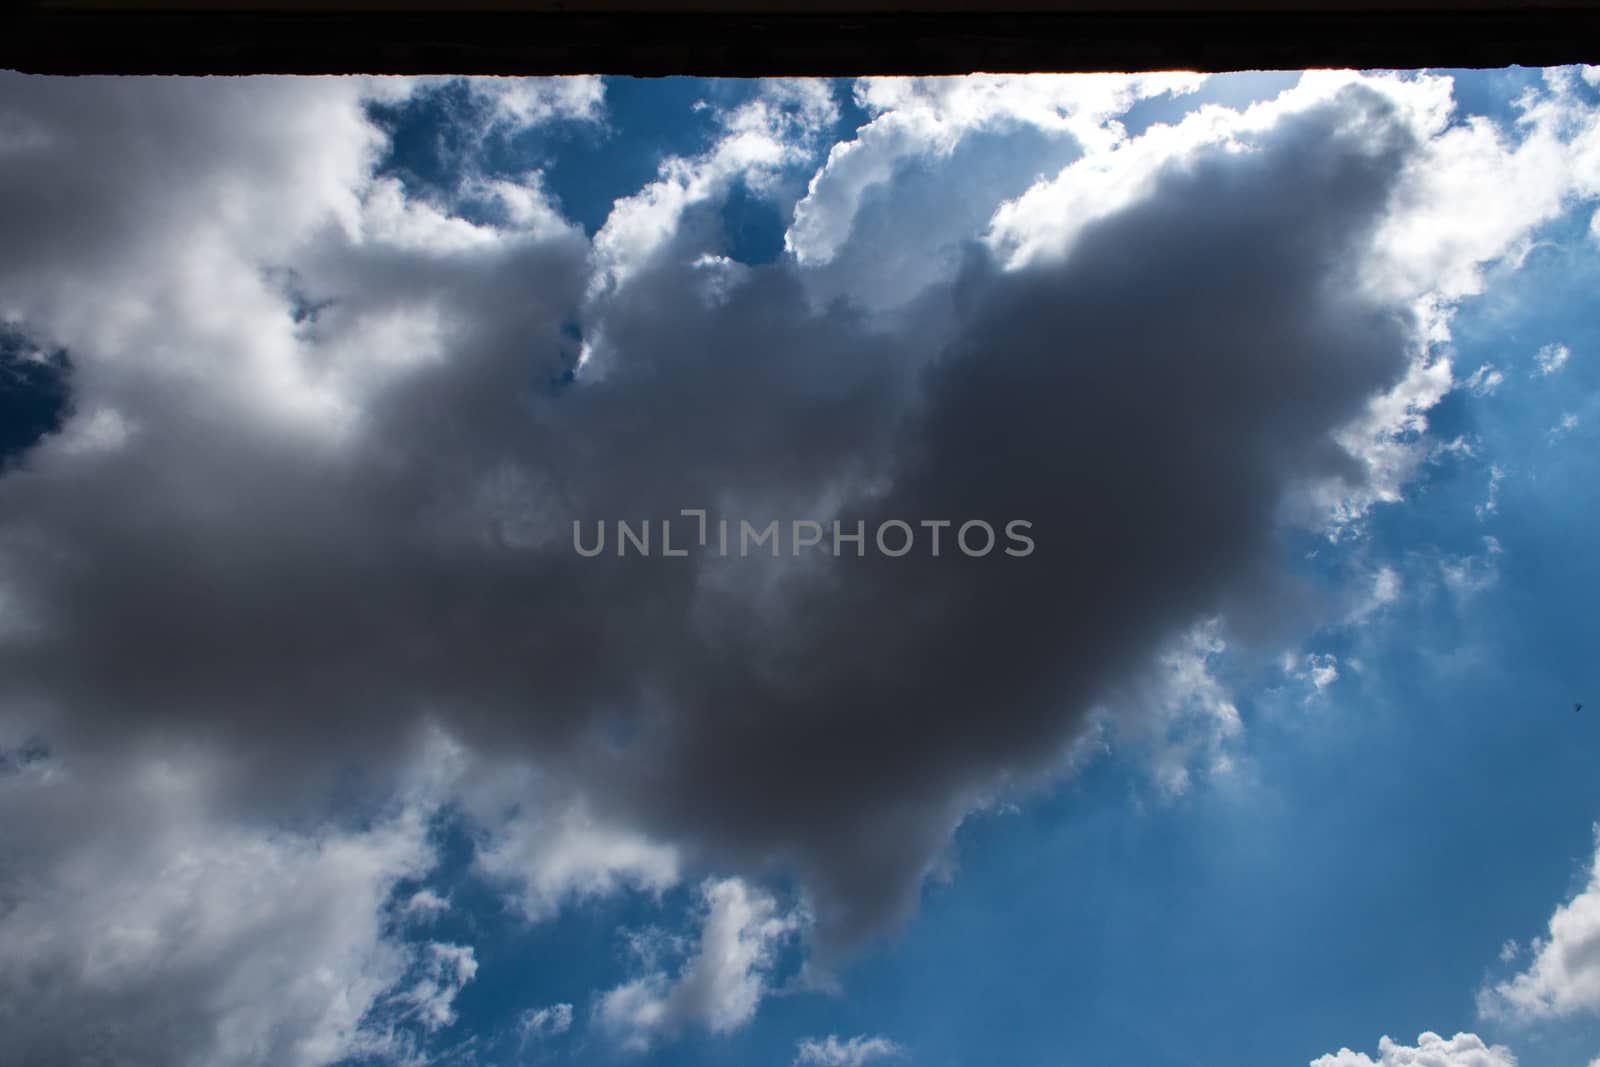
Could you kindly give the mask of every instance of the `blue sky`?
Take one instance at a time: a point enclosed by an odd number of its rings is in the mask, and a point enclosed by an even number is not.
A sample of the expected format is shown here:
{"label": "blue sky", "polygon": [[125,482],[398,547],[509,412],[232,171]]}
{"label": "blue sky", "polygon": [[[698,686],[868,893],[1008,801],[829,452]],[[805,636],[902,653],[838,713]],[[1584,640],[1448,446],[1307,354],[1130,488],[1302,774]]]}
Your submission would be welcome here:
{"label": "blue sky", "polygon": [[[0,229],[14,247],[0,284],[0,723],[0,790],[23,816],[1,835],[0,1020],[22,1062],[278,1064],[1106,1065],[1582,1067],[1600,1062],[1600,612],[1600,450],[1600,72],[1585,70],[782,82],[247,79],[209,93],[175,79],[101,85],[8,75]],[[712,503],[734,517],[878,516],[964,503],[1038,516],[1041,568],[1029,582],[931,560],[909,581],[874,563],[812,629],[820,572],[652,560],[573,562],[567,520],[656,518]]]}

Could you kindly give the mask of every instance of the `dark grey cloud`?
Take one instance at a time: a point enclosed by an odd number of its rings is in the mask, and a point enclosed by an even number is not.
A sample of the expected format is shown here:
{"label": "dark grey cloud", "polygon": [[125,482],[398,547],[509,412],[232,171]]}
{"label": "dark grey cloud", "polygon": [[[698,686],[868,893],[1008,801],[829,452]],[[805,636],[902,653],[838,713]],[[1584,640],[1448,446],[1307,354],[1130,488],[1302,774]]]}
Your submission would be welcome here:
{"label": "dark grey cloud", "polygon": [[[840,509],[867,519],[986,518],[998,529],[1015,516],[1032,520],[1037,550],[1026,559],[911,556],[836,560],[824,576],[798,570],[784,579],[782,627],[740,626],[675,657],[668,705],[700,711],[657,719],[658,737],[618,781],[645,811],[746,852],[793,856],[827,889],[824,917],[858,933],[904,910],[957,813],[949,805],[1006,773],[1043,769],[1102,690],[1180,628],[1223,607],[1274,555],[1277,510],[1289,488],[1310,478],[1359,476],[1329,435],[1404,371],[1410,325],[1402,314],[1362,303],[1344,269],[1357,257],[1409,146],[1403,135],[1366,141],[1385,105],[1357,91],[1275,129],[1257,156],[1210,155],[1165,176],[1150,199],[1091,228],[1066,263],[1002,275],[977,252],[952,288],[929,297],[962,307],[951,343],[921,370],[915,407],[892,444],[890,492]],[[1370,111],[1359,135],[1333,132],[1361,111]]]}
{"label": "dark grey cloud", "polygon": [[[301,330],[297,357],[334,375],[377,318],[412,308],[440,354],[371,376],[346,427],[323,434],[230,379],[230,355],[191,330],[179,365],[136,347],[100,354],[80,397],[113,404],[138,422],[122,448],[86,452],[41,446],[28,467],[0,478],[0,575],[19,626],[0,627],[0,703],[35,709],[54,749],[100,751],[153,739],[202,740],[229,754],[231,797],[246,810],[296,804],[357,764],[381,781],[420,722],[436,720],[487,759],[530,760],[609,818],[647,831],[724,870],[797,873],[815,895],[823,945],[846,945],[906,915],[924,875],[975,798],[1001,781],[1048,772],[1095,702],[1187,626],[1212,614],[1269,610],[1282,502],[1307,480],[1363,477],[1331,435],[1404,373],[1414,329],[1404,313],[1363,298],[1354,276],[1413,144],[1383,96],[1356,86],[1257,135],[1251,153],[1206,149],[1164,170],[1148,197],[1087,227],[1067,259],[1005,271],[973,244],[956,274],[896,316],[868,317],[845,300],[813,312],[795,267],[692,265],[698,218],[610,294],[586,298],[587,244],[577,230],[546,229],[487,245],[361,240],[325,226],[259,269],[293,267],[298,295],[278,295],[285,324],[308,299],[322,308]],[[578,558],[571,521],[665,519],[694,506],[736,519],[948,520],[1031,521],[1031,556],[866,558]],[[0,194],[0,228],[27,257],[56,238],[48,219],[78,208],[38,189],[39,171]],[[124,240],[121,208],[95,202],[70,238],[79,257]],[[595,354],[569,386],[549,387],[571,363],[573,321]],[[78,112],[57,109],[36,120],[69,141]],[[193,130],[195,167],[209,169],[209,127]],[[75,177],[78,199],[106,197],[106,187]],[[143,129],[144,118],[125,110],[108,128]]]}

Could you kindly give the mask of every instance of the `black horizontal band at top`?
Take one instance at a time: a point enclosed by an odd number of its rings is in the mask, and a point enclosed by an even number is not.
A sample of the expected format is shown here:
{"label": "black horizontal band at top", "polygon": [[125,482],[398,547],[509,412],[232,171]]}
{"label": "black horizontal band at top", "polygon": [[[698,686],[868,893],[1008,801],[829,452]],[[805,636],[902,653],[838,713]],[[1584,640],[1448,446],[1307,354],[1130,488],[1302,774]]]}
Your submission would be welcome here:
{"label": "black horizontal band at top", "polygon": [[567,10],[504,2],[472,8],[429,9],[414,2],[314,8],[288,3],[255,6],[236,0],[206,8],[160,8],[102,1],[101,6],[35,2],[0,14],[0,68],[50,74],[566,74],[764,76],[1118,71],[1545,66],[1600,61],[1600,4],[1571,2],[1546,6],[1487,2],[1367,9],[1348,3],[1289,3],[1269,8],[1234,2],[1167,12],[1146,7],[1111,11],[1090,2],[998,11],[938,2],[902,0],[903,10],[886,10],[887,0],[827,12],[748,0],[659,0],[646,10],[606,10],[573,2]]}

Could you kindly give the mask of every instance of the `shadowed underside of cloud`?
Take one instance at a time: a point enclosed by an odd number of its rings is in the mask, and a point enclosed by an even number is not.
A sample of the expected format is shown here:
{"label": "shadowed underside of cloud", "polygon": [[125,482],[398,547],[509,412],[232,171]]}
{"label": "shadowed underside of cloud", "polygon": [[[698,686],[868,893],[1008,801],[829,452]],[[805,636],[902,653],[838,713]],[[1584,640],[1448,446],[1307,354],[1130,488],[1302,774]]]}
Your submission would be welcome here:
{"label": "shadowed underside of cloud", "polygon": [[[558,217],[532,183],[480,182],[504,224],[472,224],[415,201],[372,171],[382,146],[360,100],[404,88],[363,82],[67,85],[10,77],[0,220],[13,252],[0,267],[0,315],[72,356],[74,415],[0,482],[0,747],[38,736],[68,771],[202,754],[209,819],[316,826],[333,785],[379,795],[415,778],[419,739],[446,734],[469,812],[557,812],[523,841],[560,850],[568,865],[528,892],[529,915],[620,880],[657,888],[678,878],[680,855],[707,869],[799,878],[824,956],[903,919],[958,822],[994,788],[1055,770],[1092,708],[1205,618],[1250,629],[1289,610],[1275,554],[1288,501],[1313,483],[1359,494],[1369,474],[1338,436],[1414,366],[1420,330],[1407,305],[1362,283],[1376,235],[1420,142],[1389,96],[1358,83],[1286,112],[1239,143],[1203,143],[1156,169],[1143,196],[1083,226],[1066,251],[1010,266],[972,240],[954,270],[893,313],[872,314],[844,299],[817,308],[793,257],[755,269],[703,257],[713,179],[698,172],[638,202],[628,232],[653,234],[607,285],[593,282],[617,250]],[[1036,551],[1022,558],[943,554],[748,557],[578,556],[571,523],[677,519],[685,507],[752,523],[888,521],[1029,521]],[[44,870],[71,851],[66,817],[0,829],[0,853]],[[47,811],[39,775],[0,778],[21,807]],[[361,884],[383,886],[424,861],[399,848]],[[376,933],[350,951],[366,970],[396,971]],[[724,147],[766,137],[759,108],[732,124]],[[24,868],[0,859],[0,893],[26,896]]]}

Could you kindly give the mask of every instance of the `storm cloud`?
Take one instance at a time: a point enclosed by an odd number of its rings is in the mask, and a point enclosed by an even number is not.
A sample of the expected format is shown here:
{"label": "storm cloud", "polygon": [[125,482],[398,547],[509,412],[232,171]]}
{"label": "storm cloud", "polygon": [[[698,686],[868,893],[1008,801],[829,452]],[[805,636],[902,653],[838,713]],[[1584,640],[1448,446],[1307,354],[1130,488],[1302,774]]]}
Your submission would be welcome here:
{"label": "storm cloud", "polygon": [[[358,82],[62,83],[8,76],[0,189],[0,305],[9,326],[70,354],[71,417],[0,475],[0,723],[68,768],[114,765],[128,754],[204,751],[217,768],[206,802],[248,824],[317,818],[335,786],[383,791],[415,777],[417,746],[442,733],[481,774],[462,776],[470,810],[582,811],[616,846],[592,862],[643,885],[672,880],[684,868],[796,881],[815,915],[815,949],[827,957],[905,919],[959,822],[994,789],[1055,773],[1091,713],[1200,622],[1254,628],[1299,609],[1277,559],[1284,526],[1313,491],[1359,497],[1375,476],[1346,434],[1422,362],[1424,325],[1408,295],[1373,283],[1382,235],[1427,133],[1391,92],[1357,79],[1171,153],[1117,209],[1077,222],[1070,242],[1017,262],[977,231],[959,240],[948,269],[886,309],[852,301],[845,270],[870,271],[871,251],[852,245],[820,297],[797,258],[751,267],[717,255],[716,197],[685,200],[621,272],[529,182],[479,184],[494,218],[469,223],[372,172],[382,143],[359,101],[402,89]],[[782,555],[576,554],[572,524],[673,520],[675,540],[694,529],[686,509],[785,529]],[[0,885],[15,898],[60,834],[6,819]],[[955,525],[1029,521],[1031,555],[952,551]],[[790,520],[865,526],[866,553],[789,552]],[[871,532],[890,519],[917,527],[919,548],[897,559],[871,549]],[[951,520],[942,554],[924,550],[922,520]],[[26,811],[34,788],[15,773],[0,786]],[[575,877],[548,885],[549,896],[611,883]],[[794,108],[766,113],[780,142]]]}

